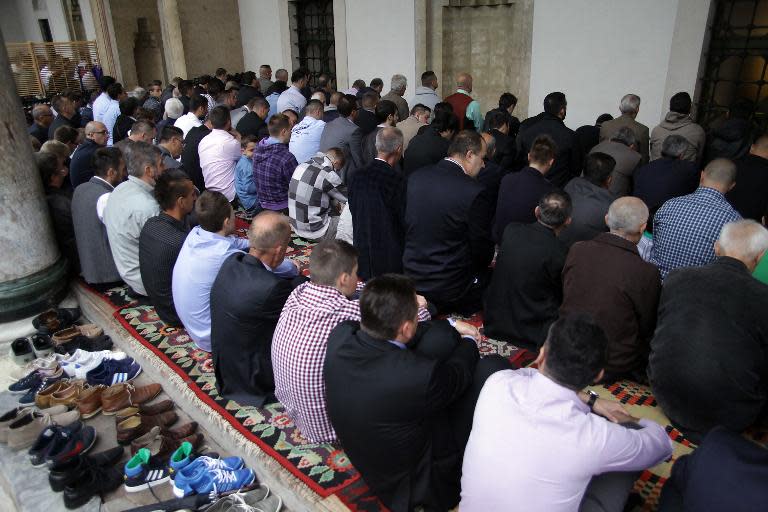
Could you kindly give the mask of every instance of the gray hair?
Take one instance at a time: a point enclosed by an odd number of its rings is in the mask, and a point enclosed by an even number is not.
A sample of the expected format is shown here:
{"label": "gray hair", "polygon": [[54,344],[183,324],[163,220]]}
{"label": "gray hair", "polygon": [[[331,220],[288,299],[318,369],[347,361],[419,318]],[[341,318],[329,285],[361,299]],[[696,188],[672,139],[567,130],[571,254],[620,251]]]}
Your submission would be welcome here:
{"label": "gray hair", "polygon": [[400,74],[394,74],[391,79],[391,90],[396,91],[405,90],[407,86],[407,79],[404,75]]}
{"label": "gray hair", "polygon": [[140,141],[136,141],[129,145],[131,149],[125,154],[128,174],[137,178],[143,178],[146,166],[156,166],[159,158],[163,155],[161,151],[158,147],[148,143]]}
{"label": "gray hair", "polygon": [[247,233],[250,247],[255,249],[264,251],[280,246],[286,245],[291,233],[291,228],[287,217],[277,212],[269,210],[264,210],[253,219]]}
{"label": "gray hair", "polygon": [[165,103],[165,111],[168,118],[173,119],[178,119],[183,113],[184,107],[181,101],[177,98],[169,98]]}
{"label": "gray hair", "polygon": [[717,184],[726,187],[730,187],[736,180],[737,169],[735,164],[732,160],[725,158],[716,158],[709,163],[703,170],[704,181]]}
{"label": "gray hair", "polygon": [[637,139],[634,133],[631,128],[625,126],[621,128],[615,133],[611,139],[611,141],[622,143],[628,147],[633,145],[637,148]]}
{"label": "gray hair", "polygon": [[139,86],[136,86],[129,94],[128,92],[128,96],[133,97],[137,99],[142,99],[146,94],[146,89],[143,88]]}
{"label": "gray hair", "polygon": [[620,104],[619,109],[622,114],[629,114],[638,113],[641,101],[640,97],[634,94],[626,94],[621,100]]}
{"label": "gray hair", "polygon": [[719,235],[718,242],[723,255],[730,256],[742,260],[750,261],[755,260],[762,256],[768,249],[768,230],[756,221],[750,219],[731,222],[724,225]]}
{"label": "gray hair", "polygon": [[689,141],[680,135],[668,135],[662,145],[661,155],[666,158],[677,159],[681,158],[688,148],[689,146]]}
{"label": "gray hair", "polygon": [[610,206],[607,215],[606,222],[611,232],[616,232],[627,235],[639,234],[643,225],[647,222],[649,215],[649,210],[643,201],[635,197],[627,196],[615,200]]}
{"label": "gray hair", "polygon": [[50,113],[50,107],[47,105],[38,103],[33,107],[32,112],[32,116],[35,121],[39,120],[42,117],[47,113]]}
{"label": "gray hair", "polygon": [[375,146],[378,153],[391,154],[395,152],[398,148],[403,146],[404,138],[400,129],[393,127],[382,128],[377,134],[375,141]]}

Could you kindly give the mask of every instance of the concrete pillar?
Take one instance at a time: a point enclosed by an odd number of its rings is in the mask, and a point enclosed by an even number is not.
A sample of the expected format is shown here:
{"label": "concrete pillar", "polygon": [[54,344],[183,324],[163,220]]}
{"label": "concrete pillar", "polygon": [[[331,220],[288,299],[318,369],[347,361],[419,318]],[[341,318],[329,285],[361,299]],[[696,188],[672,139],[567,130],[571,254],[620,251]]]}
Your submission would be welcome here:
{"label": "concrete pillar", "polygon": [[158,0],[158,8],[164,51],[166,68],[169,80],[177,76],[187,79],[187,69],[180,20],[178,4],[178,0]]}
{"label": "concrete pillar", "polygon": [[[81,2],[81,9],[83,9],[84,23],[87,17],[92,21],[93,27],[93,31],[97,45],[98,55],[104,74],[114,77],[117,81],[122,82],[123,78],[116,43],[109,0],[91,0],[88,2]],[[87,3],[89,6],[87,16],[82,6]],[[86,25],[86,32],[89,33],[89,29]]]}
{"label": "concrete pillar", "polygon": [[22,109],[10,69],[5,43],[0,33],[0,117],[3,121],[0,127],[0,212],[0,322],[8,322],[38,313],[61,298],[66,288],[66,262],[61,256],[56,244],[41,181],[33,157]]}

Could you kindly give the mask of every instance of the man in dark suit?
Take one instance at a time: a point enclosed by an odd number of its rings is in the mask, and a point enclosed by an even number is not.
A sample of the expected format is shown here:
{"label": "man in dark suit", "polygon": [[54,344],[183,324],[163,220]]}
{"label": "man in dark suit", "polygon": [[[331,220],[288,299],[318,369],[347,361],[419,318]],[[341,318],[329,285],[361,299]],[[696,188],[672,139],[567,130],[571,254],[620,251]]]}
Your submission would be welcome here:
{"label": "man in dark suit", "polygon": [[494,239],[499,240],[509,222],[530,223],[535,221],[534,210],[541,197],[555,188],[546,178],[547,173],[551,172],[558,148],[548,135],[542,135],[533,142],[528,153],[528,166],[518,172],[509,174],[502,179],[499,192],[493,233]]}
{"label": "man in dark suit", "polygon": [[762,135],[751,146],[748,154],[736,161],[737,170],[736,183],[733,189],[726,194],[726,198],[737,211],[745,218],[750,218],[760,222],[768,212],[768,135]]}
{"label": "man in dark suit", "polygon": [[649,232],[653,229],[653,218],[656,212],[667,200],[692,193],[697,189],[700,179],[700,171],[695,163],[682,159],[690,143],[681,135],[670,135],[665,140],[662,146],[661,158],[655,160],[638,169],[635,173],[633,190],[632,194],[645,202],[649,209],[650,217]]}
{"label": "man in dark suit", "polygon": [[381,100],[376,106],[375,113],[378,123],[374,130],[364,136],[362,140],[362,151],[363,161],[365,165],[370,164],[377,156],[376,142],[377,134],[384,128],[388,126],[393,127],[397,124],[398,120],[397,106],[393,102],[386,100]]}
{"label": "man in dark suit", "polygon": [[221,395],[242,405],[261,407],[266,401],[274,401],[274,380],[271,358],[271,347],[272,337],[284,304],[294,288],[307,279],[300,276],[290,279],[283,279],[272,273],[283,262],[291,235],[291,228],[286,216],[271,211],[263,211],[253,219],[248,234],[250,247],[248,253],[236,252],[224,261],[211,289],[211,347],[217,387]]}
{"label": "man in dark suit", "polygon": [[105,226],[102,220],[103,208],[101,213],[97,210],[100,198],[106,194],[110,194],[126,177],[126,165],[125,160],[117,148],[98,148],[93,155],[95,174],[90,180],[77,187],[73,193],[71,211],[82,276],[88,284],[109,287],[122,281],[114,261]]}
{"label": "man in dark suit", "polygon": [[751,512],[764,509],[768,500],[768,449],[726,429],[719,427],[709,432],[695,451],[676,460],[672,468],[671,475],[663,487],[658,509],[659,512],[692,512],[705,510],[709,512]]}
{"label": "man in dark suit", "polygon": [[582,151],[583,156],[587,154],[600,142],[600,132],[602,123],[614,119],[610,114],[605,113],[600,115],[597,119],[595,125],[585,125],[578,127],[575,131],[576,136]]}
{"label": "man in dark suit", "polygon": [[351,95],[344,95],[339,101],[337,109],[340,116],[325,125],[320,141],[319,151],[326,152],[332,148],[337,147],[343,151],[345,158],[345,166],[342,170],[342,176],[347,183],[358,168],[363,167],[362,148],[362,132],[355,122],[358,111],[355,97]]}
{"label": "man in dark suit", "polygon": [[54,96],[51,102],[51,106],[55,110],[57,114],[48,128],[48,139],[53,139],[56,129],[62,126],[70,126],[76,129],[80,127],[78,117],[76,102],[70,94],[66,93]]}
{"label": "man in dark suit", "polygon": [[512,170],[516,161],[516,157],[515,138],[509,135],[509,120],[511,116],[499,110],[489,111],[486,117],[486,122],[485,130],[492,135],[495,141],[496,149],[492,161],[497,164],[506,171]]}
{"label": "man in dark suit", "polygon": [[93,158],[94,153],[100,148],[105,146],[108,140],[109,134],[106,127],[103,123],[96,121],[92,121],[87,124],[85,128],[85,134],[86,140],[77,147],[71,158],[69,175],[73,188],[77,188],[80,184],[88,182],[95,174]]}
{"label": "man in dark suit", "polygon": [[735,432],[740,432],[768,413],[768,317],[768,287],[752,277],[752,272],[768,248],[768,230],[751,219],[725,224],[715,245],[716,261],[705,266],[684,268],[671,272],[665,280],[659,307],[658,328],[651,342],[648,375],[654,395],[670,420],[693,442],[699,442],[705,433],[719,424]]}
{"label": "man in dark suit", "polygon": [[243,136],[254,135],[259,141],[269,136],[267,123],[265,121],[269,112],[269,103],[263,98],[259,96],[251,99],[247,104],[248,112],[239,121],[236,126],[236,130]]}
{"label": "man in dark suit", "polygon": [[360,127],[363,136],[364,136],[374,131],[379,122],[375,113],[375,108],[379,101],[379,95],[374,91],[370,91],[362,94],[361,105],[354,123]]}
{"label": "man in dark suit", "polygon": [[[359,251],[358,264],[358,275],[365,280],[387,273],[401,273],[405,232],[405,223],[406,179],[398,163],[402,154],[403,140],[402,132],[398,128],[388,127],[379,130],[376,142],[377,157],[368,165],[358,170],[348,188],[349,206],[352,216],[354,246]],[[395,109],[394,104],[386,101]]]}
{"label": "man in dark suit", "polygon": [[184,140],[184,146],[181,156],[181,169],[190,177],[200,194],[205,190],[205,182],[202,171],[198,149],[199,145],[203,138],[210,134],[213,129],[209,119],[204,124],[190,129]]}
{"label": "man in dark suit", "polygon": [[475,130],[465,130],[457,135],[449,148],[447,157],[435,165],[423,168],[411,174],[408,180],[406,208],[406,234],[403,264],[405,274],[414,280],[417,290],[441,311],[472,314],[481,308],[483,290],[487,285],[490,273],[488,266],[493,256],[495,245],[490,237],[489,212],[491,208],[483,194],[484,187],[475,179],[484,165],[487,144]]}
{"label": "man in dark suit", "polygon": [[608,231],[605,221],[605,216],[610,206],[616,198],[609,189],[615,164],[615,160],[609,155],[601,153],[590,153],[586,159],[583,175],[572,180],[566,185],[565,190],[570,196],[572,205],[572,222],[561,233],[560,240],[569,247],[578,241],[592,240],[597,234]]}
{"label": "man in dark suit", "polygon": [[447,510],[457,505],[459,500],[462,455],[471,429],[472,416],[479,392],[488,376],[498,370],[510,368],[509,363],[497,357],[479,359],[476,343],[477,330],[467,324],[457,323],[455,331],[445,320],[417,325],[418,304],[415,289],[404,276],[386,275],[372,280],[364,288],[360,301],[361,322],[345,322],[336,327],[329,336],[324,368],[328,414],[339,439],[351,461],[374,492],[392,512],[406,512],[423,505],[427,510]]}
{"label": "man in dark suit", "polygon": [[256,73],[252,71],[248,71],[242,74],[242,83],[239,90],[237,92],[237,98],[235,107],[241,107],[249,103],[251,99],[258,97],[264,97],[260,91],[260,83],[256,76]]}
{"label": "man in dark suit", "polygon": [[28,133],[37,139],[42,144],[49,140],[49,128],[53,121],[53,115],[49,106],[41,103],[34,105],[32,111],[33,123],[29,128]]}
{"label": "man in dark suit", "polygon": [[529,152],[535,140],[541,135],[547,135],[553,139],[557,149],[554,163],[546,179],[556,187],[563,188],[570,179],[580,174],[582,165],[583,155],[581,147],[574,131],[565,126],[564,121],[566,114],[567,104],[565,96],[562,92],[553,92],[546,96],[544,102],[544,112],[523,122],[517,140],[518,163],[521,167],[525,165],[525,157]]}
{"label": "man in dark suit", "polygon": [[453,138],[458,129],[458,122],[455,116],[450,112],[436,112],[434,120],[428,125],[422,127],[417,135],[412,138],[404,155],[403,163],[406,174],[410,174],[414,171],[423,167],[434,165],[447,156],[447,152]]}
{"label": "man in dark suit", "polygon": [[499,250],[493,275],[485,296],[484,321],[485,334],[493,338],[510,342],[536,351],[544,343],[550,326],[557,318],[562,298],[562,272],[568,249],[557,236],[570,221],[571,203],[568,195],[560,191],[554,191],[543,196],[535,210],[537,222],[529,224],[512,223],[506,227],[499,245]]}

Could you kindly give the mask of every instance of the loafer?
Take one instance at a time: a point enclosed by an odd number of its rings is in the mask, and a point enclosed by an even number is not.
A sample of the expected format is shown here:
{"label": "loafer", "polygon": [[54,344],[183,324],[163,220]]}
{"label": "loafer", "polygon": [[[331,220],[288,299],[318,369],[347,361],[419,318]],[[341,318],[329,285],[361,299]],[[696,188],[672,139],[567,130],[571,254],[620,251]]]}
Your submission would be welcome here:
{"label": "loafer", "polygon": [[106,386],[102,385],[98,385],[84,388],[77,401],[77,408],[83,419],[88,419],[97,415],[102,409],[102,405],[101,398],[103,393],[106,389]]}
{"label": "loafer", "polygon": [[83,324],[81,325],[76,325],[73,327],[77,328],[81,335],[92,338],[97,337],[103,335],[103,329],[99,326],[95,324]]}
{"label": "loafer", "polygon": [[159,395],[162,390],[162,385],[153,383],[149,385],[137,388],[131,384],[123,383],[111,386],[102,393],[102,407],[104,415],[112,415],[127,407],[140,405],[153,399]]}
{"label": "loafer", "polygon": [[66,385],[61,387],[50,396],[49,406],[64,405],[68,407],[72,407],[76,406],[78,400],[84,389],[87,385],[84,381],[78,380],[66,382]]}
{"label": "loafer", "polygon": [[113,342],[109,336],[103,335],[92,338],[80,335],[67,342],[56,346],[55,351],[62,354],[75,352],[79,349],[91,352],[95,352],[105,350],[111,350],[113,346]]}
{"label": "loafer", "polygon": [[79,414],[76,410],[67,412],[61,412],[54,415],[37,412],[33,412],[20,417],[20,418],[9,425],[7,441],[9,448],[16,449],[27,448],[34,444],[41,432],[47,427],[51,425],[69,425],[79,420]]}
{"label": "loafer", "polygon": [[56,310],[52,309],[42,313],[33,319],[33,327],[39,332],[44,332],[51,333],[61,329],[61,322],[58,314]]}
{"label": "loafer", "polygon": [[90,501],[92,497],[106,494],[115,490],[123,483],[123,475],[117,468],[100,466],[94,467],[87,471],[82,478],[64,488],[64,504],[67,509],[75,509],[81,507]]}
{"label": "loafer", "polygon": [[169,411],[174,408],[175,404],[172,400],[167,399],[153,404],[141,404],[136,406],[132,406],[119,410],[116,414],[116,422],[118,423],[138,414],[152,416],[164,412]]}
{"label": "loafer", "polygon": [[27,338],[17,338],[11,343],[10,352],[10,356],[12,361],[19,366],[23,366],[33,361],[35,358],[34,352],[30,340]]}
{"label": "loafer", "polygon": [[89,454],[76,456],[67,461],[55,463],[50,467],[49,478],[49,483],[53,492],[62,492],[67,485],[70,485],[84,477],[85,473],[93,467],[108,467],[113,466],[122,458],[124,451],[123,447],[117,446],[116,447],[91,455]]}
{"label": "loafer", "polygon": [[68,379],[60,378],[55,380],[51,380],[51,383],[35,394],[34,401],[35,405],[40,409],[50,408],[52,396],[58,391],[64,389],[70,385],[70,381]]}
{"label": "loafer", "polygon": [[177,421],[178,417],[175,412],[170,411],[151,416],[143,416],[139,415],[133,416],[117,424],[117,442],[124,445],[129,443],[135,439],[151,431],[153,427],[166,427],[171,425]]}
{"label": "loafer", "polygon": [[66,343],[70,341],[76,337],[81,335],[80,331],[78,330],[76,326],[72,326],[58,331],[53,334],[52,338],[52,342],[56,345],[60,345]]}

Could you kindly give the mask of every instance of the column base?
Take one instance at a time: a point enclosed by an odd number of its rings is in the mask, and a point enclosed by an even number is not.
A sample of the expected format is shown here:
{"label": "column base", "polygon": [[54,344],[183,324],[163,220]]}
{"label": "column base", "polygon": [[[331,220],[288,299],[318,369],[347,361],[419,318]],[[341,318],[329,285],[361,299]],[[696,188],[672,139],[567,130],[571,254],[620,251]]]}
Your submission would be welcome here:
{"label": "column base", "polygon": [[37,314],[48,308],[53,307],[66,295],[68,282],[67,275],[68,267],[67,260],[61,257],[52,265],[36,273],[22,278],[0,283],[0,323],[10,322]]}

